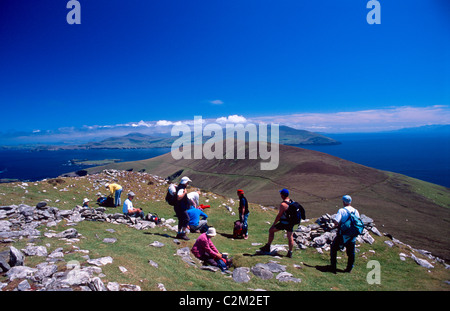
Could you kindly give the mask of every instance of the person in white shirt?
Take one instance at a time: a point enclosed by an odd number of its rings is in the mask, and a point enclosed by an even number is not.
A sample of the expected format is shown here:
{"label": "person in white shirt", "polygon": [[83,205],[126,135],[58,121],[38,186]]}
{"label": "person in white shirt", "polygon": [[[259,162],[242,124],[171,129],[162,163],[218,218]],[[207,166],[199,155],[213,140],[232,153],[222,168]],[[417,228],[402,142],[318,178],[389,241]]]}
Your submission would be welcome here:
{"label": "person in white shirt", "polygon": [[126,215],[130,216],[139,217],[142,219],[144,219],[145,213],[141,210],[143,209],[134,208],[133,205],[132,200],[134,199],[135,195],[132,191],[128,193],[128,197],[125,201],[123,205],[123,213]]}
{"label": "person in white shirt", "polygon": [[[334,274],[337,271],[336,264],[337,251],[345,246],[348,259],[347,266],[344,272],[351,272],[354,264],[355,258],[355,245],[356,237],[347,237],[341,234],[339,229],[337,234],[331,245],[330,254],[330,269]],[[351,206],[352,198],[348,195],[342,196],[343,208],[340,208],[334,218],[333,221],[338,228],[350,217],[350,213],[355,213],[356,217],[360,217],[358,210]]]}

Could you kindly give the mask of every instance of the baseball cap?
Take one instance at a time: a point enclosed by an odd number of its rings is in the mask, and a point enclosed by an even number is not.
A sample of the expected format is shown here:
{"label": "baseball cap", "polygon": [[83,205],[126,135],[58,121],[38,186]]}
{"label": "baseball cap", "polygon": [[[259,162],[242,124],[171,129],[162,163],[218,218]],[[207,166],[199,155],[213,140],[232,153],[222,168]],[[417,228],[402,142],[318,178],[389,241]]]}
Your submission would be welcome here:
{"label": "baseball cap", "polygon": [[289,196],[289,190],[285,188],[281,190],[280,189],[280,194],[284,195],[285,196]]}
{"label": "baseball cap", "polygon": [[191,182],[193,181],[188,178],[188,177],[184,176],[186,177],[182,177],[180,183],[181,184],[188,184],[186,183]]}
{"label": "baseball cap", "polygon": [[348,204],[350,204],[352,202],[352,198],[348,195],[344,195],[342,198],[342,201]]}

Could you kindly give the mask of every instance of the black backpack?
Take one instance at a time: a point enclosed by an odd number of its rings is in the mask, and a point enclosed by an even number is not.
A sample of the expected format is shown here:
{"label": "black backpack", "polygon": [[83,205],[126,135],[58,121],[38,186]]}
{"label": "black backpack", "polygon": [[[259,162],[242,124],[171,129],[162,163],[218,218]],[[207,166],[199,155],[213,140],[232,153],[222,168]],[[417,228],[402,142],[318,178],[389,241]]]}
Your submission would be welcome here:
{"label": "black backpack", "polygon": [[177,201],[177,193],[178,187],[175,186],[177,185],[171,184],[168,188],[165,199],[165,201],[170,205],[174,207]]}
{"label": "black backpack", "polygon": [[290,224],[296,225],[300,223],[302,219],[305,220],[306,218],[305,211],[301,204],[297,202],[291,200],[286,211],[287,220],[288,220]]}

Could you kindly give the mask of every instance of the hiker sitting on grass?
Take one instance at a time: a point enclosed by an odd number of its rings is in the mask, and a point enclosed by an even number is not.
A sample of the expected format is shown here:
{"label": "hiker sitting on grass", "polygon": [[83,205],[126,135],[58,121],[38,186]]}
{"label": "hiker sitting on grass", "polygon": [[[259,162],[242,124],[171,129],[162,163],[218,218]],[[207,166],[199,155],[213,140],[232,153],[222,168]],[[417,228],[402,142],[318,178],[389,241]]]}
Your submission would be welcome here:
{"label": "hiker sitting on grass", "polygon": [[198,232],[202,233],[206,232],[208,228],[207,223],[207,221],[208,215],[204,213],[201,209],[196,209],[198,208],[191,207],[191,208],[187,210],[187,212],[189,216],[189,227],[191,232],[195,232],[200,231]]}
{"label": "hiker sitting on grass", "polygon": [[83,204],[82,207],[85,208],[90,208],[89,205],[90,200],[88,198],[84,198],[83,200]]}
{"label": "hiker sitting on grass", "polygon": [[216,236],[216,232],[215,228],[211,227],[206,232],[201,234],[197,239],[191,250],[191,251],[195,257],[203,261],[205,264],[219,267],[223,271],[227,270],[231,263],[227,258],[224,258],[223,254],[219,252],[213,243],[211,239]]}
{"label": "hiker sitting on grass", "polygon": [[283,189],[280,191],[280,195],[283,201],[280,205],[279,212],[276,217],[272,225],[269,230],[269,235],[267,244],[260,248],[261,252],[270,253],[270,246],[274,238],[275,232],[282,230],[286,230],[288,239],[289,249],[287,256],[288,258],[292,258],[292,252],[294,244],[293,235],[293,228],[295,224],[290,223],[286,214],[288,208],[291,201],[289,197],[289,192],[287,189]]}
{"label": "hiker sitting on grass", "polygon": [[125,201],[123,205],[123,211],[124,215],[136,217],[140,217],[143,220],[145,215],[141,208],[134,208],[133,205],[132,200],[134,199],[135,195],[132,191],[128,193],[128,197]]}

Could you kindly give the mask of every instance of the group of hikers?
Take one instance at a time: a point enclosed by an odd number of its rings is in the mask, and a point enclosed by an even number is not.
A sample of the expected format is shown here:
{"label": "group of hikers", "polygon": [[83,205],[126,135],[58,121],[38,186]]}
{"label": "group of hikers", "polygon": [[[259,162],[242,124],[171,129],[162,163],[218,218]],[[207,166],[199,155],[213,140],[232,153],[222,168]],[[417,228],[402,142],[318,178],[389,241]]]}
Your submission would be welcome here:
{"label": "group of hikers", "polygon": [[[344,195],[342,198],[343,207],[339,209],[333,221],[336,228],[338,228],[338,232],[331,245],[330,254],[330,262],[329,271],[336,273],[337,269],[337,251],[345,247],[348,258],[347,266],[344,272],[351,272],[354,265],[355,257],[355,244],[357,235],[363,231],[360,227],[355,229],[360,231],[356,234],[354,229],[344,230],[344,228],[351,227],[355,217],[360,220],[359,212],[355,208],[351,206],[352,198],[348,195]],[[287,234],[289,250],[286,256],[291,259],[294,245],[294,237],[293,239],[294,226],[299,224],[301,219],[305,219],[305,213],[303,207],[289,198],[289,189],[283,189],[279,191],[282,201],[279,208],[279,211],[270,228],[267,243],[259,249],[262,254],[271,253],[271,245],[275,237],[275,233],[281,230],[285,230]],[[219,267],[223,271],[227,269],[231,264],[231,260],[227,254],[218,251],[211,239],[217,234],[215,227],[207,227],[197,239],[191,250],[194,256],[208,264]],[[207,215],[202,212],[198,212],[197,206],[192,206],[187,187],[191,180],[187,177],[182,177],[180,182],[175,192],[175,201],[171,203],[178,219],[178,229],[177,238],[189,240],[186,234],[186,230],[188,226],[192,229],[190,222],[194,210],[196,215],[202,213],[206,219]],[[242,227],[242,235],[244,239],[248,239],[248,221],[249,213],[248,202],[242,189],[238,189],[237,193],[239,200],[239,221]],[[291,206],[297,206],[297,211],[300,215],[296,217],[292,217]],[[198,206],[198,193],[194,192],[196,195]],[[198,217],[196,217],[194,222],[198,222]]]}
{"label": "group of hikers", "polygon": [[[191,250],[194,256],[207,264],[218,267],[223,271],[227,270],[232,264],[232,260],[228,258],[228,254],[219,252],[211,239],[217,235],[216,229],[208,224],[207,220],[208,216],[204,211],[209,205],[199,204],[199,193],[196,191],[188,193],[187,188],[192,179],[185,176],[181,178],[178,187],[172,184],[173,188],[166,196],[166,201],[173,206],[178,222],[177,239],[190,240],[187,234],[187,228],[191,232],[201,232],[200,236],[196,240]],[[333,220],[334,225],[338,229],[337,234],[331,245],[329,271],[336,273],[337,269],[337,251],[345,247],[348,258],[347,266],[344,272],[351,272],[355,259],[355,245],[357,234],[347,229],[355,219],[361,219],[358,210],[351,206],[352,198],[348,195],[343,195],[342,200],[343,207],[339,209]],[[286,256],[291,259],[294,246],[294,226],[299,224],[301,219],[305,219],[303,207],[289,198],[289,189],[283,189],[279,191],[282,200],[278,213],[269,229],[267,243],[259,249],[262,254],[271,254],[271,245],[277,232],[284,229],[287,233],[289,251]],[[248,239],[248,223],[249,211],[248,202],[242,189],[238,189],[237,194],[239,201],[239,212],[240,234],[244,239]],[[127,198],[124,202],[122,211],[126,215],[144,219],[145,215],[141,208],[134,208],[133,201],[135,194],[131,191],[127,194]],[[122,187],[115,183],[104,185],[110,193],[109,197],[115,207],[121,206],[121,199]],[[291,214],[291,206],[299,206],[302,211],[301,218],[293,221]],[[98,203],[101,204],[107,199],[99,194]],[[88,207],[89,201],[86,197],[83,201],[83,207]]]}

